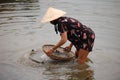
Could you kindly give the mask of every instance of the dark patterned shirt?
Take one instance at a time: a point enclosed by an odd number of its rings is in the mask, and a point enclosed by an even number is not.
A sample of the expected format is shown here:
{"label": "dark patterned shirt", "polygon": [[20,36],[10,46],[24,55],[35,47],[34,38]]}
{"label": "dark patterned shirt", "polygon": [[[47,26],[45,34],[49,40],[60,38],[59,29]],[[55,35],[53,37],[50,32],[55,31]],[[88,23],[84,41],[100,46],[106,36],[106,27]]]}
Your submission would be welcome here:
{"label": "dark patterned shirt", "polygon": [[92,48],[94,44],[95,35],[93,31],[92,32],[91,28],[87,27],[81,23],[77,20],[73,18],[67,17],[59,17],[61,18],[57,19],[57,24],[56,25],[58,26],[58,30],[60,34],[66,32],[67,30],[67,35],[68,39],[76,48],[78,51],[80,48],[90,51],[92,51]]}

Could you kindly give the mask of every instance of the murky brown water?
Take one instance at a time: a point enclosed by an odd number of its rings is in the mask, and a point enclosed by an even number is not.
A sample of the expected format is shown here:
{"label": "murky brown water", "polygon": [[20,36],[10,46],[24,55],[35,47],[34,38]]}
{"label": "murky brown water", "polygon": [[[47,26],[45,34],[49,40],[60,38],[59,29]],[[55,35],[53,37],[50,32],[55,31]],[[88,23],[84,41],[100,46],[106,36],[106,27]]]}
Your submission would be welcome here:
{"label": "murky brown water", "polygon": [[[119,61],[120,55],[120,46],[119,48],[120,42],[120,27],[119,29],[120,21],[120,1],[118,0],[106,0],[102,1],[90,0],[77,0],[73,1],[67,0],[33,0],[4,0],[0,1],[0,80],[55,80],[94,80],[92,79],[99,80],[119,80],[120,78],[119,73],[120,75],[120,68],[119,70],[120,63],[120,59]],[[87,25],[91,27],[95,32],[96,34],[95,46],[94,47],[93,52],[90,53],[88,62],[84,65],[81,65],[77,64],[75,60],[72,60],[68,62],[57,62],[50,59],[43,53],[41,49],[42,45],[47,44],[55,44],[59,39],[59,35],[56,35],[53,28],[49,23],[45,25],[44,26],[44,27],[41,26],[40,21],[42,17],[46,10],[49,6],[53,6],[53,7],[61,9],[67,12],[67,16],[70,16],[76,18],[82,22],[82,23]],[[40,58],[36,57],[40,59],[45,62],[39,64],[34,62],[29,59],[28,60],[28,55],[32,49],[39,50],[40,55],[39,53]],[[67,42],[64,46],[68,44]],[[74,47],[73,50],[74,52]]]}

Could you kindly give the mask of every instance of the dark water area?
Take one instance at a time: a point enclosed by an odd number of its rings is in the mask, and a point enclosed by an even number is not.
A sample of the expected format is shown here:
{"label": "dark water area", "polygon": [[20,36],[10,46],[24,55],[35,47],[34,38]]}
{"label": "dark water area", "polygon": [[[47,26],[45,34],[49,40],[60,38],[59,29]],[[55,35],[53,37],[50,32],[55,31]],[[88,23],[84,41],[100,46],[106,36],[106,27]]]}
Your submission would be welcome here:
{"label": "dark water area", "polygon": [[[72,1],[68,0],[0,0],[0,80],[55,80],[119,80],[120,78],[119,73],[120,75],[120,68],[119,70],[120,63],[120,59],[119,61],[120,55],[120,41],[120,25],[120,8],[119,10],[120,5],[120,1],[118,0],[103,0],[105,1],[97,0],[76,0]],[[75,60],[64,62],[55,61],[48,58],[42,50],[42,46],[45,44],[56,44],[60,38],[59,35],[56,35],[54,29],[51,24],[48,23],[43,26],[40,22],[41,19],[48,7],[50,7],[51,6],[60,9],[61,9],[67,12],[66,16],[74,17],[84,24],[92,28],[94,31],[96,35],[95,45],[92,52],[89,55],[86,64],[82,65],[78,64]],[[42,61],[45,63],[37,63],[29,59],[29,54],[33,48],[34,49],[39,53],[34,55],[33,58],[40,61]],[[70,43],[69,42],[62,46],[64,47],[66,46]],[[76,50],[73,47],[72,51]]]}
{"label": "dark water area", "polygon": [[1,0],[0,3],[14,3],[18,2],[21,3],[21,2],[25,3],[29,3],[38,2],[38,0]]}

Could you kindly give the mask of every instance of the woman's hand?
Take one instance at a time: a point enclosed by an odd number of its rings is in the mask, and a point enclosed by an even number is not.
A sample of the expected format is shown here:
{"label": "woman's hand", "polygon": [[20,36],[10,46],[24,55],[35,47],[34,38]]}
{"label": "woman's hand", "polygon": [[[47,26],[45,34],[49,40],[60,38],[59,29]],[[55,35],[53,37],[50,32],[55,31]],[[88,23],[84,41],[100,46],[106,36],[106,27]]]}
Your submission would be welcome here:
{"label": "woman's hand", "polygon": [[51,49],[47,51],[47,55],[50,56],[53,54],[54,50],[52,49]]}
{"label": "woman's hand", "polygon": [[70,46],[66,46],[65,49],[65,51],[70,52],[71,51],[71,47]]}
{"label": "woman's hand", "polygon": [[72,46],[72,42],[70,45],[65,47],[65,51],[70,52],[73,45]]}

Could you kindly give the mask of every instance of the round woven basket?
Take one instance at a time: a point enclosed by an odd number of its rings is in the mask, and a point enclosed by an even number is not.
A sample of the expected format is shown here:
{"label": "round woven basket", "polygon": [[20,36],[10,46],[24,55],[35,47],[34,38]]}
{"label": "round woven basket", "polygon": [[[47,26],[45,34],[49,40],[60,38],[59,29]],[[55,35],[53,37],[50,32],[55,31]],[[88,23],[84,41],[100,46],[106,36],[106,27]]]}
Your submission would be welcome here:
{"label": "round woven basket", "polygon": [[43,48],[44,53],[45,52],[47,56],[54,60],[66,61],[69,60],[73,59],[74,55],[74,53],[72,51],[68,52],[64,50],[65,49],[61,47],[57,48],[58,49],[54,51],[52,55],[49,56],[47,53],[48,50],[52,48],[53,48],[54,45],[43,45],[42,50]]}

